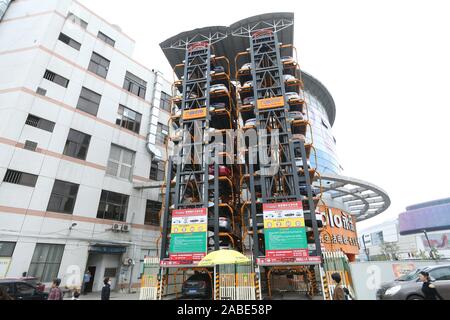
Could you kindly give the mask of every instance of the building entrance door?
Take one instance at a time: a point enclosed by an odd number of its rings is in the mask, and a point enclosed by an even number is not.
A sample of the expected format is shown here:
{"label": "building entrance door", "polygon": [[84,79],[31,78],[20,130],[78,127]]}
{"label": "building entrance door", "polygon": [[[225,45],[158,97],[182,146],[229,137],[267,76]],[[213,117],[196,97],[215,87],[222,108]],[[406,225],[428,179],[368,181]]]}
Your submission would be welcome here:
{"label": "building entrance door", "polygon": [[93,285],[94,283],[94,279],[96,271],[96,267],[95,266],[91,266],[87,268],[91,275],[90,281],[86,284],[85,292],[88,293],[92,293]]}

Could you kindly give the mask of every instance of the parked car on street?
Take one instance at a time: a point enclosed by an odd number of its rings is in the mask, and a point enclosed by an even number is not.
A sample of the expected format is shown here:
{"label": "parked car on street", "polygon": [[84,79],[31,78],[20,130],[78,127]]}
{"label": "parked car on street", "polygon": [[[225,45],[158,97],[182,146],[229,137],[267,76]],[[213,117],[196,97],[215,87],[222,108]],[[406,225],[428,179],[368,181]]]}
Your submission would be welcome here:
{"label": "parked car on street", "polygon": [[429,273],[430,277],[438,292],[445,300],[450,300],[450,265],[435,265],[417,269],[390,282],[382,284],[378,290],[376,296],[377,300],[424,300],[425,298],[422,290],[422,283],[419,279],[419,274],[421,271],[425,271]]}
{"label": "parked car on street", "polygon": [[3,287],[10,297],[11,296],[14,300],[48,300],[48,293],[42,292],[41,289],[29,283],[28,281],[20,279],[0,279],[0,286]]}
{"label": "parked car on street", "polygon": [[197,298],[210,299],[212,296],[212,291],[211,279],[208,274],[204,273],[199,273],[191,276],[183,283],[182,288],[182,297],[186,299],[187,298]]}

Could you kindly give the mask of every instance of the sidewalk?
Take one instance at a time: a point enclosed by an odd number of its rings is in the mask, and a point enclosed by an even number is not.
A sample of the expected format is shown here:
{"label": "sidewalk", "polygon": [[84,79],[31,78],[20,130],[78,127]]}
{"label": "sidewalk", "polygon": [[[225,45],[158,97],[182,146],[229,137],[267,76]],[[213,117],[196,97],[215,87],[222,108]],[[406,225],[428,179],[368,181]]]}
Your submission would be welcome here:
{"label": "sidewalk", "polygon": [[[137,291],[137,292],[129,294],[130,293],[112,292],[111,292],[110,296],[110,300],[139,300],[139,291]],[[93,292],[95,293],[90,293],[86,295],[82,295],[80,296],[80,300],[96,300],[100,301],[101,299],[101,292]],[[65,297],[64,300],[71,300],[71,297]]]}

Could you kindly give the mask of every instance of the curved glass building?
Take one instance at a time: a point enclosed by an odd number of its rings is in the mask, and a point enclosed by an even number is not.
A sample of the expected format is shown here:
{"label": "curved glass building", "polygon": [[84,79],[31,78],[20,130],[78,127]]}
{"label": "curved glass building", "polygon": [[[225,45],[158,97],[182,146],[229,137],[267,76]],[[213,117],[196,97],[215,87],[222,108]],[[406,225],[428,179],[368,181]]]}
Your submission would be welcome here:
{"label": "curved glass building", "polygon": [[[336,148],[336,139],[332,132],[332,127],[334,123],[336,111],[334,102],[332,97],[326,88],[316,79],[303,71],[303,80],[305,84],[305,90],[304,95],[307,103],[309,114],[309,118],[312,128],[313,135],[312,139],[316,151],[317,159],[317,164],[315,156],[311,157],[311,165],[317,168],[320,173],[325,174],[340,174],[343,169],[338,160]],[[311,141],[310,131],[308,131],[307,139]]]}

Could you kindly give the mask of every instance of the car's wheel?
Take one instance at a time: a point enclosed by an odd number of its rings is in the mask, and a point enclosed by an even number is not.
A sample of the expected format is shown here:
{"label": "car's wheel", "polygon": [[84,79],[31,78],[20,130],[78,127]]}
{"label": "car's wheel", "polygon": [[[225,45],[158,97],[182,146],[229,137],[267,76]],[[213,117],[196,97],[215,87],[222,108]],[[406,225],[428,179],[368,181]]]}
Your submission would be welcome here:
{"label": "car's wheel", "polygon": [[407,297],[407,300],[424,300],[424,298],[422,296],[418,295],[411,295]]}

